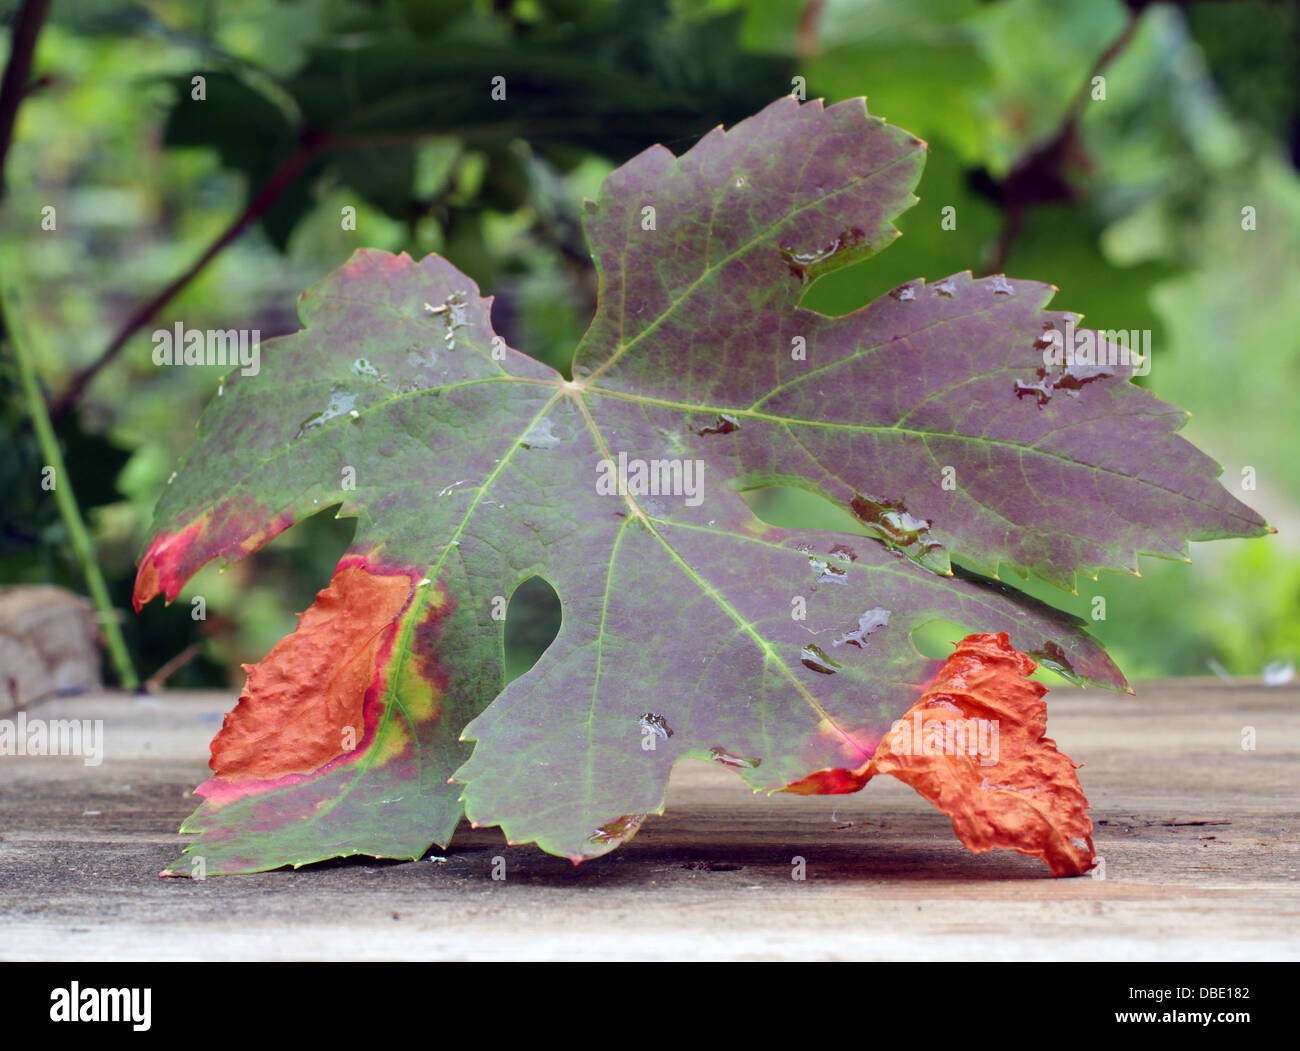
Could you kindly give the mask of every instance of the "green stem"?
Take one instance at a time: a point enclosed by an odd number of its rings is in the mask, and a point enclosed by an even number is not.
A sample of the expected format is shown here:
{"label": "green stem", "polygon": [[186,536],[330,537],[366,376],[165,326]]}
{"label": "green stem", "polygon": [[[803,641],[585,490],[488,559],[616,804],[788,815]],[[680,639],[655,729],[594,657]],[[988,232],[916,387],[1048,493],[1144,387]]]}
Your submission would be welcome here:
{"label": "green stem", "polygon": [[88,588],[98,613],[111,658],[122,686],[129,690],[137,690],[139,682],[116,617],[101,570],[96,560],[93,542],[83,520],[48,412],[33,363],[17,327],[17,313],[5,294],[3,304],[5,329],[16,359],[27,406],[39,444],[47,464],[54,469],[53,493],[70,538],[72,547],[84,573]]}

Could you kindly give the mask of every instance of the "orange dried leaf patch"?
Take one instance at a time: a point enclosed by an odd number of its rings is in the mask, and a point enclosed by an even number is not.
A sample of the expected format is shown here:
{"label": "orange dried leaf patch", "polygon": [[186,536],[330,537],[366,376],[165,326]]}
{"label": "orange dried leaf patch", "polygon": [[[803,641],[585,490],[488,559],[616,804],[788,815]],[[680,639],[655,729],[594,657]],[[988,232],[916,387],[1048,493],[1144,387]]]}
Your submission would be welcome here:
{"label": "orange dried leaf patch", "polygon": [[1040,857],[1056,876],[1083,874],[1096,864],[1087,801],[1078,782],[1075,765],[1046,735],[1046,687],[1024,678],[1036,669],[1035,661],[1011,647],[1006,633],[972,635],[961,641],[917,703],[883,737],[872,760],[855,770],[820,770],[784,789],[801,795],[857,791],[876,774],[887,773],[907,783],[953,820],[954,831],[968,848],[978,853],[1000,848]]}
{"label": "orange dried leaf patch", "polygon": [[1010,646],[1006,633],[971,635],[961,642],[916,705],[882,740],[872,764],[876,773],[888,773],[907,783],[953,820],[954,829],[967,847],[978,853],[1002,847],[1042,858],[1055,876],[1082,874],[1096,864],[1086,800],[1078,781],[1075,764],[1046,735],[1046,687],[1025,678],[1037,667],[1034,661]]}
{"label": "orange dried leaf patch", "polygon": [[301,615],[297,630],[277,644],[259,664],[245,667],[249,675],[237,706],[225,718],[223,727],[212,742],[210,767],[225,781],[270,780],[294,774],[308,774],[362,744],[365,696],[372,686],[382,682],[381,656],[390,629],[411,598],[411,580],[406,575],[378,574],[356,564],[337,570],[329,588],[320,592],[312,606]]}

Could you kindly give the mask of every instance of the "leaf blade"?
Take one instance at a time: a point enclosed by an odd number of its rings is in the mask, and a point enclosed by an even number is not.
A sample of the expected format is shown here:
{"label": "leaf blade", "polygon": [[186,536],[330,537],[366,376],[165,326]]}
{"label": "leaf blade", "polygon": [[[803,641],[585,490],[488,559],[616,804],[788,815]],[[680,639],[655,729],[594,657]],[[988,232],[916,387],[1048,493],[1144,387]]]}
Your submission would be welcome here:
{"label": "leaf blade", "polygon": [[[305,711],[329,716],[331,700],[305,669],[324,666],[337,635],[319,631],[329,599],[248,680],[253,699],[281,663],[294,688],[274,732],[244,741],[250,771],[286,751],[301,753],[291,781],[240,793],[220,768],[189,828],[220,871],[243,871],[355,852],[409,857],[450,835],[459,814],[578,861],[614,849],[661,809],[671,765],[691,758],[731,767],[755,789],[776,791],[821,770],[861,770],[935,672],[910,637],[934,618],[1006,636],[1017,649],[1081,681],[1127,690],[1123,676],[1078,621],[949,559],[955,553],[994,578],[1002,564],[1070,586],[1076,573],[1134,566],[1138,550],[1175,557],[1197,537],[1259,534],[1264,523],[1215,482],[1218,467],[1175,434],[1186,416],[1130,383],[1131,367],[1049,371],[1042,334],[1067,316],[1045,310],[1051,286],[1000,277],[908,284],[851,315],[835,319],[798,307],[806,280],[886,246],[918,176],[923,143],[868,116],[861,101],[828,107],[782,99],[731,130],[713,132],[680,158],[655,147],[615,172],[587,217],[602,293],[571,381],[504,344],[491,329],[490,302],[449,262],[363,251],[302,298],[303,331],[268,344],[264,370],[232,383],[200,421],[198,440],[157,508],[157,536],[142,558],[136,605],[164,592],[170,601],[204,561],[244,557],[299,519],[329,505],[358,520],[357,535],[335,578],[358,567],[404,580],[410,596],[397,614],[375,599],[398,585],[347,600],[351,621],[390,641],[343,693],[350,719],[363,712],[370,736],[346,762],[304,741],[270,748]],[[534,574],[553,585],[564,611],[559,635],[533,669],[503,690],[502,624],[492,611]],[[854,511],[861,534],[778,529],[753,516],[740,491],[767,484],[799,484]],[[644,200],[656,201],[653,224],[640,227]],[[954,488],[941,482],[946,459],[956,464]]]}

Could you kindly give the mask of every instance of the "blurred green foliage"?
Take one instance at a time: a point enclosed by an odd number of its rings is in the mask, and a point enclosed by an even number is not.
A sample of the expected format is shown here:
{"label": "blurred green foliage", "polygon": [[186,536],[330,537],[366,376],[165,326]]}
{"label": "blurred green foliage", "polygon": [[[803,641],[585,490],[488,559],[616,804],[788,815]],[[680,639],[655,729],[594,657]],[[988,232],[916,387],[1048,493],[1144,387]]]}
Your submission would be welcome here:
{"label": "blurred green foliage", "polygon": [[[1126,5],[1115,0],[826,0],[151,0],[57,3],[36,51],[37,82],[21,109],[10,155],[0,265],[27,290],[41,376],[53,402],[107,347],[132,310],[185,270],[287,166],[298,166],[256,221],[143,327],[57,422],[74,486],[91,523],[115,600],[124,610],[154,502],[219,380],[215,370],[154,368],[149,334],[155,327],[260,328],[264,340],[296,328],[295,296],[362,246],[445,255],[495,296],[494,323],[510,343],[563,369],[594,307],[595,288],[580,227],[581,204],[611,168],[655,141],[681,152],[712,126],[744,118],[804,79],[808,98],[868,95],[871,110],[930,142],[919,204],[900,219],[903,236],[883,254],[817,282],[804,304],[829,313],[847,313],[906,280],[989,268],[1058,285],[1057,306],[1085,313],[1094,327],[1152,330],[1150,389],[1196,413],[1184,434],[1225,465],[1225,484],[1240,492],[1243,468],[1253,468],[1258,489],[1240,494],[1280,529],[1276,538],[1193,545],[1194,567],[1142,558],[1142,579],[1105,574],[1070,596],[1034,580],[1010,582],[1087,618],[1106,600],[1095,630],[1130,676],[1208,673],[1212,661],[1242,676],[1300,652],[1300,481],[1293,402],[1300,385],[1300,67],[1300,18],[1293,4]],[[348,543],[352,526],[323,512],[229,570],[203,569],[175,605],[125,617],[128,638],[144,675],[198,642],[200,655],[170,685],[239,684],[239,663],[257,660],[293,625]],[[0,362],[0,583],[50,580],[81,588],[58,516],[38,484],[40,463],[7,355]],[[545,587],[516,594],[508,622],[516,672],[526,667],[555,629]],[[755,508],[778,524],[842,528],[845,518],[806,494],[782,490],[753,494]],[[208,619],[191,619],[189,597],[204,595]],[[507,101],[490,99],[491,77],[506,77]],[[55,206],[57,230],[41,230],[41,208]],[[1257,229],[1241,229],[1245,206],[1256,210]],[[356,209],[355,231],[340,224],[343,208]]]}

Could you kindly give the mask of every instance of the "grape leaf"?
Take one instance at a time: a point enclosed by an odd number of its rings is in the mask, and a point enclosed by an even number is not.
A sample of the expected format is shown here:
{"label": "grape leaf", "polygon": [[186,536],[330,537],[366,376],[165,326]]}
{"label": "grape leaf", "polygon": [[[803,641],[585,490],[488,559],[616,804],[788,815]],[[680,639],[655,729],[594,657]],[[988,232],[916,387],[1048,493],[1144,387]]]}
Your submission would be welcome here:
{"label": "grape leaf", "polygon": [[[184,826],[207,873],[257,870],[355,853],[410,858],[448,840],[461,816],[577,861],[613,850],[662,807],[670,767],[688,757],[728,766],[755,789],[782,790],[819,771],[859,769],[938,668],[912,645],[912,632],[938,618],[991,634],[1077,681],[1126,690],[1125,679],[1080,622],[995,580],[1001,565],[1070,587],[1077,573],[1135,569],[1138,552],[1184,558],[1188,539],[1263,534],[1269,527],[1216,483],[1217,466],[1176,434],[1186,415],[1129,382],[1131,364],[1049,364],[1047,336],[1073,317],[1045,310],[1051,286],[999,276],[910,283],[845,318],[826,317],[797,305],[808,281],[887,246],[919,176],[925,144],[869,115],[861,98],[826,107],[785,97],[726,132],[717,128],[681,157],[654,146],[611,174],[585,215],[601,289],[597,314],[576,352],[572,381],[508,346],[491,330],[490,302],[446,260],[363,251],[300,298],[301,331],[267,344],[259,374],[229,377],[157,507],[155,537],[141,558],[136,607],[162,591],[170,601],[204,562],[242,558],[300,519],[331,506],[358,520],[353,545],[297,629],[255,668],[216,740],[203,804]],[[552,583],[564,616],[556,639],[531,671],[504,687],[502,604],[530,576]],[[773,484],[804,486],[855,513],[860,534],[776,528],[753,515],[741,492]]]}

